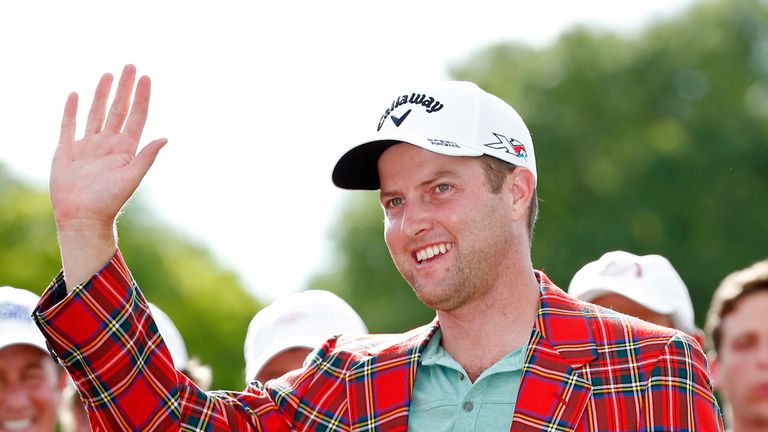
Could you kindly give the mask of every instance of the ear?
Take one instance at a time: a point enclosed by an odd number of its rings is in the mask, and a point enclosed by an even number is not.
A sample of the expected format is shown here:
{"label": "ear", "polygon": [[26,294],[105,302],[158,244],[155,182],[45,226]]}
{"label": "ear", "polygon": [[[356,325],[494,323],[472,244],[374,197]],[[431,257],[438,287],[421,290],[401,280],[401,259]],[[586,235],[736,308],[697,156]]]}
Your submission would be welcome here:
{"label": "ear", "polygon": [[720,385],[721,379],[719,375],[720,374],[719,359],[717,353],[713,351],[709,351],[707,354],[708,360],[708,364],[713,385],[716,390],[720,390]]}
{"label": "ear", "polygon": [[507,178],[506,189],[512,196],[513,213],[516,218],[523,217],[527,217],[530,201],[533,197],[536,186],[533,174],[530,170],[524,167],[516,167]]}

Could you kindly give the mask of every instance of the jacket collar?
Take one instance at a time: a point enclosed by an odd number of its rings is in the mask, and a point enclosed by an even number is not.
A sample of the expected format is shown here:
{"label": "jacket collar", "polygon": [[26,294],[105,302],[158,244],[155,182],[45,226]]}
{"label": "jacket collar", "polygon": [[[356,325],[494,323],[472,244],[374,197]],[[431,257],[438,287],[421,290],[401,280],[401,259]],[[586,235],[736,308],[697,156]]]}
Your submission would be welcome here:
{"label": "jacket collar", "polygon": [[[539,430],[547,425],[551,415],[557,411],[559,425],[575,425],[580,419],[591,392],[591,384],[579,375],[579,368],[598,356],[593,332],[582,305],[553,284],[543,272],[535,271],[541,292],[538,312],[528,347],[519,394],[535,395],[518,400],[513,422],[513,430]],[[377,345],[348,371],[347,385],[351,430],[368,430],[372,424],[386,424],[388,430],[405,431],[413,386],[421,354],[440,324],[436,317],[431,323],[390,339],[385,344]],[[553,376],[561,378],[567,385],[546,386]],[[381,401],[389,401],[385,407]]]}
{"label": "jacket collar", "polygon": [[581,302],[569,296],[555,285],[551,281],[543,272],[536,271],[536,276],[539,281],[541,294],[538,313],[534,327],[542,336],[573,368],[577,368],[597,357],[597,350],[590,319],[584,318],[588,311]]}

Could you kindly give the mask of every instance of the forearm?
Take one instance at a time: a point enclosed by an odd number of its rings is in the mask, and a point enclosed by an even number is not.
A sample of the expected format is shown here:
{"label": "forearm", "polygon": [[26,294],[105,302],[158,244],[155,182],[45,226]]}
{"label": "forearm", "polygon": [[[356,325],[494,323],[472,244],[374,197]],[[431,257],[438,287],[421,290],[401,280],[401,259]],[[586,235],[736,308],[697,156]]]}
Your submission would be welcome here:
{"label": "forearm", "polygon": [[58,236],[67,294],[71,293],[75,287],[89,279],[109,262],[117,250],[117,236],[114,223],[101,223],[86,221],[72,221],[70,222],[57,224]]}
{"label": "forearm", "polygon": [[101,426],[103,430],[181,430],[248,431],[252,430],[289,431],[289,425],[266,392],[238,393],[221,392],[205,393],[186,377],[175,369],[169,352],[153,322],[147,303],[118,252],[84,284],[78,286],[59,302],[56,295],[64,289],[61,273],[42,297],[33,317],[46,337],[51,348],[72,378],[86,405],[93,424]]}

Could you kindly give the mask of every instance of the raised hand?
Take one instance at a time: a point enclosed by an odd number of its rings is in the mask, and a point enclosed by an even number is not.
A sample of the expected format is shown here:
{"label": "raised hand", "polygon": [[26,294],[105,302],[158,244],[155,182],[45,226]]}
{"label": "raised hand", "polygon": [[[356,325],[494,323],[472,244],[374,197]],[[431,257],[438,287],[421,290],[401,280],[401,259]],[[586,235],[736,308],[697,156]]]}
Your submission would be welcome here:
{"label": "raised hand", "polygon": [[146,121],[150,94],[150,79],[145,76],[139,79],[131,105],[136,73],[135,66],[127,65],[123,70],[114,99],[108,114],[106,108],[112,82],[111,74],[103,75],[97,87],[88,117],[83,139],[75,140],[78,97],[76,93],[71,93],[66,102],[61,128],[60,140],[52,162],[50,181],[50,192],[58,231],[67,286],[71,289],[96,271],[111,257],[116,247],[115,221],[119,212],[134,192],[167,140],[163,139],[154,140],[137,153],[140,138]]}

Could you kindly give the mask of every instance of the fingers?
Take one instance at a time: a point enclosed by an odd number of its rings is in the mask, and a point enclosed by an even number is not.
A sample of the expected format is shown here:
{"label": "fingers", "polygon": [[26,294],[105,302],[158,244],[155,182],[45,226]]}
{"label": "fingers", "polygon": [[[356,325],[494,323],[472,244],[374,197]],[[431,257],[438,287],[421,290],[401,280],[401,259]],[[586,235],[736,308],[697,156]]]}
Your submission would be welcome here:
{"label": "fingers", "polygon": [[136,90],[130,114],[126,122],[124,133],[138,145],[147,117],[149,101],[150,97],[151,85],[149,77],[144,76],[139,79]]}
{"label": "fingers", "polygon": [[86,127],[86,133],[96,133],[100,132],[104,124],[106,106],[113,79],[112,75],[108,73],[102,76],[96,89],[94,97],[88,117]]}
{"label": "fingers", "polygon": [[74,93],[70,93],[65,104],[64,112],[61,125],[59,146],[65,143],[74,142],[75,138],[76,124],[76,117],[78,101],[78,94],[73,92]]}
{"label": "fingers", "polygon": [[129,64],[124,67],[111,108],[104,127],[104,132],[119,133],[121,130],[124,122],[130,105],[130,98],[133,88],[135,78],[136,70],[134,66]]}

